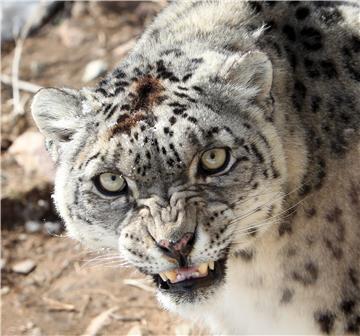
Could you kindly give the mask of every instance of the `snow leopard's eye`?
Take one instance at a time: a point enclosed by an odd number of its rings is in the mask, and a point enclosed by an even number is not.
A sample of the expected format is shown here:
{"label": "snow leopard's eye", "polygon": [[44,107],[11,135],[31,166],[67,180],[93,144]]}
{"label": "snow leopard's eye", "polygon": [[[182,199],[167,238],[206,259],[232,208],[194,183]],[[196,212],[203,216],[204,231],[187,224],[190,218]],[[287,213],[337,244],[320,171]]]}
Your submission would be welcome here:
{"label": "snow leopard's eye", "polygon": [[225,148],[214,148],[204,152],[201,156],[200,161],[200,168],[202,172],[208,175],[210,174],[214,174],[218,173],[222,171],[227,167],[229,162],[230,156],[229,150]]}
{"label": "snow leopard's eye", "polygon": [[127,184],[124,178],[120,175],[112,173],[103,173],[95,177],[94,182],[95,185],[99,191],[105,195],[110,196],[115,196],[121,194],[126,189],[127,185]]}

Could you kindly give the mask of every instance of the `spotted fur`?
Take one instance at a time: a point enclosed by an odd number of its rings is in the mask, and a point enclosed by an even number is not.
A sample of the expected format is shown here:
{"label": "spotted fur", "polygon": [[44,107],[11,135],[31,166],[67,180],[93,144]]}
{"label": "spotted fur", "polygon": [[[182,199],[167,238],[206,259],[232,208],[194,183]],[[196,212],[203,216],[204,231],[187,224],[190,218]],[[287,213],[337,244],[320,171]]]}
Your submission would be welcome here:
{"label": "spotted fur", "polygon": [[[158,297],[163,306],[188,318],[203,321],[214,333],[229,334],[263,333],[360,334],[360,126],[359,97],[360,67],[359,8],[357,2],[299,2],[183,1],[169,5],[146,31],[126,60],[94,88],[77,91],[65,89],[43,89],[35,96],[32,107],[35,120],[46,137],[49,150],[58,164],[55,191],[56,204],[71,236],[94,248],[107,247],[118,249],[123,258],[146,274],[154,274],[174,267],[173,261],[165,256],[154,242],[163,239],[176,241],[187,232],[196,232],[195,244],[189,258],[190,265],[227,257],[225,280],[211,288],[186,295],[159,293]],[[215,147],[231,148],[233,164],[224,175],[204,177],[198,170],[199,157],[204,150]],[[104,172],[120,173],[128,182],[128,192],[113,198],[101,195],[94,186],[93,177]]]}

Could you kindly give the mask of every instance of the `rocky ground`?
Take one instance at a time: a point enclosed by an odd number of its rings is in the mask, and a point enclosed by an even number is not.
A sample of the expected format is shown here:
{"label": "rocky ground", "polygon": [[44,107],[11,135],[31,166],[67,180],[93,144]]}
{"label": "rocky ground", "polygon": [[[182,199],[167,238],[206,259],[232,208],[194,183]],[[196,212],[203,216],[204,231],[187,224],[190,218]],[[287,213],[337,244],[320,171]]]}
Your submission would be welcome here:
{"label": "rocky ground", "polygon": [[[42,136],[37,132],[29,112],[31,97],[38,86],[64,86],[78,88],[95,84],[106,70],[113,68],[127,53],[152,17],[164,6],[164,2],[107,2],[103,3],[67,2],[47,19],[45,24],[23,40],[23,44],[10,41],[2,43],[1,133],[2,187],[1,199],[2,213],[1,296],[2,316],[1,335],[192,335],[200,333],[183,321],[161,310],[155,301],[151,282],[131,269],[126,269],[107,257],[106,251],[96,254],[84,250],[62,232],[62,225],[55,212],[51,200],[51,192],[53,185],[54,168],[44,148]],[[14,99],[13,86],[4,83],[10,74],[20,47],[19,79],[28,83],[20,83],[20,98]]]}

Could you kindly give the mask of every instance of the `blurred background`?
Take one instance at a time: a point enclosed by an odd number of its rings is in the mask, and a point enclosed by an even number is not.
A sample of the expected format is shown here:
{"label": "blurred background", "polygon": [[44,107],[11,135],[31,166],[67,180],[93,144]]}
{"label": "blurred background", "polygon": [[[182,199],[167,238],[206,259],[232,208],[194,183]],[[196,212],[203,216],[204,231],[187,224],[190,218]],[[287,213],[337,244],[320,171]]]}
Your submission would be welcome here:
{"label": "blurred background", "polygon": [[154,289],[150,281],[134,270],[121,267],[109,259],[109,251],[89,252],[68,238],[52,204],[51,195],[53,187],[54,167],[44,147],[42,135],[38,133],[31,116],[29,108],[33,94],[42,86],[79,88],[83,86],[91,86],[124,58],[144,29],[166,4],[166,0],[160,1],[103,2],[23,1],[1,1],[1,160],[1,220],[2,224],[1,265],[1,298],[2,314],[1,335],[183,335],[200,334],[187,323],[161,310],[154,298]]}

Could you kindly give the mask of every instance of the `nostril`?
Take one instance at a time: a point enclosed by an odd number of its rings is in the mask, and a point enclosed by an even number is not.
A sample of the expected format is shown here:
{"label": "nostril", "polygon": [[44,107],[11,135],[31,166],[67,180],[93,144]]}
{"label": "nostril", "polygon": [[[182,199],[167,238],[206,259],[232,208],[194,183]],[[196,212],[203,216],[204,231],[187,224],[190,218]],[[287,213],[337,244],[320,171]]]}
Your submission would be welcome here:
{"label": "nostril", "polygon": [[191,238],[188,240],[187,245],[187,246],[192,247],[194,246],[195,240],[195,234],[191,234]]}
{"label": "nostril", "polygon": [[169,254],[167,253],[172,253],[173,251],[173,249],[171,247],[171,242],[166,240],[160,240],[160,241],[156,243],[157,247],[163,251],[163,252]]}
{"label": "nostril", "polygon": [[190,254],[191,251],[195,242],[195,235],[192,233],[187,232],[189,233],[184,234],[182,238],[175,242],[168,240],[160,240],[160,241],[156,243],[157,247],[165,254],[176,259],[178,259],[181,257],[185,257]]}

